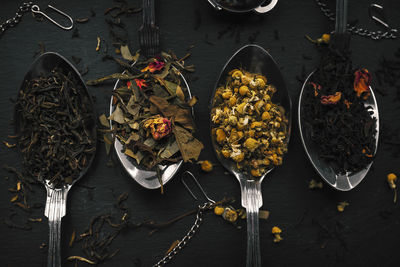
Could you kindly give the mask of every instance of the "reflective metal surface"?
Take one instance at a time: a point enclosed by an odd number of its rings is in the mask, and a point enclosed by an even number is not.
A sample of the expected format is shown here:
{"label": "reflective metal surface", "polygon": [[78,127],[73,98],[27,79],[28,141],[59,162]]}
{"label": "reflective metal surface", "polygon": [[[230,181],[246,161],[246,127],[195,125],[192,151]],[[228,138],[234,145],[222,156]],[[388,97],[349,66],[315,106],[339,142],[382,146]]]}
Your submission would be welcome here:
{"label": "reflective metal surface", "polygon": [[228,11],[233,12],[239,13],[244,12],[254,11],[258,13],[264,13],[268,12],[274,8],[278,1],[279,0],[223,0],[208,0],[211,5],[216,9],[219,10],[223,9]]}
{"label": "reflective metal surface", "polygon": [[[94,159],[95,153],[93,153],[86,168],[82,170],[78,178],[75,179],[71,185],[66,185],[62,188],[53,188],[52,185],[45,180],[42,181],[46,188],[47,194],[45,210],[45,215],[48,219],[49,226],[48,267],[61,267],[61,251],[60,247],[61,233],[61,219],[66,215],[66,209],[67,195],[70,189],[87,171]],[[26,82],[30,80],[47,74],[57,67],[61,69],[65,75],[70,72],[74,74],[81,87],[91,100],[90,95],[84,82],[77,69],[67,60],[59,54],[51,52],[48,52],[43,54],[33,62],[25,76],[20,90],[26,87]],[[91,131],[92,138],[96,141],[97,137],[96,119],[94,114],[92,114],[93,124]],[[17,134],[19,131],[19,115],[16,111],[15,118],[16,121],[15,125]],[[93,106],[92,101],[91,104]]]}
{"label": "reflective metal surface", "polygon": [[[362,170],[356,173],[347,173],[343,175],[334,172],[333,168],[327,163],[319,157],[318,146],[312,141],[303,121],[302,112],[304,91],[308,82],[313,74],[312,72],[307,78],[303,85],[300,95],[298,105],[298,120],[300,135],[305,151],[314,168],[318,173],[329,185],[338,190],[343,191],[349,191],[355,187],[364,179],[370,168],[373,162],[369,164]],[[371,95],[365,102],[365,106],[369,106],[373,108],[370,110],[374,113],[371,115],[377,119],[376,124],[375,151],[373,151],[373,155],[375,155],[378,146],[379,132],[379,115],[377,102],[372,88],[370,86]]]}
{"label": "reflective metal surface", "polygon": [[[277,92],[272,96],[272,101],[284,107],[288,121],[289,119],[287,138],[286,142],[289,142],[291,131],[291,101],[285,83],[278,66],[269,53],[261,47],[256,45],[246,45],[238,50],[228,61],[222,70],[214,89],[211,100],[210,109],[213,109],[213,101],[216,90],[220,85],[225,83],[228,73],[235,68],[242,68],[247,71],[254,73],[259,73],[267,77],[268,83],[272,84],[277,88]],[[241,205],[246,208],[247,216],[247,258],[246,263],[247,267],[261,266],[259,238],[258,216],[259,208],[263,205],[261,190],[261,183],[265,177],[273,168],[265,172],[260,178],[256,178],[245,175],[241,171],[237,169],[236,164],[233,160],[226,159],[219,151],[215,138],[212,133],[212,122],[210,116],[210,130],[212,142],[217,157],[223,166],[236,177],[240,184],[242,197]]]}
{"label": "reflective metal surface", "polygon": [[[144,187],[148,189],[156,189],[161,187],[160,183],[158,179],[156,171],[149,171],[140,166],[133,162],[133,159],[123,153],[122,150],[123,147],[121,143],[118,139],[115,139],[114,146],[117,155],[120,161],[124,168],[131,177],[133,179],[139,184]],[[182,160],[177,163],[166,165],[159,165],[158,167],[162,174],[162,181],[164,186],[172,178],[179,169],[183,162]],[[180,72],[181,80],[186,87],[188,95],[185,97],[190,98],[192,97],[189,86],[184,77]],[[110,116],[115,108],[111,96],[110,107]],[[114,90],[122,85],[122,83],[119,79],[114,86]]]}

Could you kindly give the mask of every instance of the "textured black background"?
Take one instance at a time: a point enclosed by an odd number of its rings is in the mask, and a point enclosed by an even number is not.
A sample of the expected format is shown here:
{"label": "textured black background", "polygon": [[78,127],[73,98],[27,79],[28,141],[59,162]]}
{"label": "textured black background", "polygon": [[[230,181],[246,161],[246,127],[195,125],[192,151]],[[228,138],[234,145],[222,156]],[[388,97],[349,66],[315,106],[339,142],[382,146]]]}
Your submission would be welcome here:
{"label": "textured black background", "polygon": [[[399,158],[392,154],[393,147],[381,143],[373,167],[363,182],[351,192],[338,192],[324,185],[324,189],[313,191],[307,188],[310,179],[320,180],[306,157],[300,142],[296,120],[293,121],[293,136],[283,166],[277,169],[264,180],[262,190],[264,203],[263,208],[271,212],[269,220],[260,222],[260,235],[263,266],[398,266],[400,260],[398,242],[400,235],[399,206],[392,203],[393,194],[386,184],[386,174],[391,171],[400,174]],[[304,65],[307,73],[313,69],[318,59],[315,49],[304,37],[305,33],[315,37],[332,30],[333,26],[321,13],[313,0],[281,0],[271,13],[260,16],[254,14],[236,15],[214,11],[205,0],[156,1],[157,21],[161,28],[162,47],[183,56],[188,46],[195,44],[190,62],[196,65],[198,80],[190,83],[191,91],[201,99],[195,109],[196,121],[199,127],[197,135],[206,147],[200,158],[217,162],[212,150],[209,135],[209,97],[219,73],[225,62],[238,48],[249,42],[249,37],[259,32],[255,42],[268,50],[282,69],[294,106],[293,119],[297,117],[296,107],[301,85],[296,79]],[[95,51],[97,35],[111,41],[103,14],[105,9],[113,5],[111,0],[93,1],[57,0],[50,3],[76,18],[89,16],[92,7],[98,15],[85,24],[78,24],[80,38],[71,38],[72,32],[62,30],[47,21],[39,23],[28,13],[15,28],[7,31],[0,39],[0,137],[3,141],[14,131],[10,123],[13,113],[13,105],[9,99],[15,97],[40,41],[45,44],[47,51],[55,51],[70,59],[72,55],[84,58],[77,68],[90,67],[86,80],[121,70],[114,63],[102,61],[102,54]],[[68,244],[73,228],[82,233],[92,216],[113,210],[114,196],[126,191],[130,194],[127,203],[131,209],[133,221],[139,222],[145,219],[164,221],[194,208],[196,203],[186,191],[180,181],[180,172],[165,188],[165,194],[143,189],[126,174],[119,164],[113,168],[105,167],[107,160],[103,145],[99,144],[97,155],[91,169],[70,192],[68,199],[68,211],[63,220],[62,258],[65,266],[73,266],[65,257],[72,255],[82,255],[79,244],[70,249]],[[246,254],[246,228],[238,230],[209,212],[198,233],[184,250],[171,262],[170,266],[244,266]],[[139,258],[143,266],[149,266],[160,260],[173,241],[182,237],[193,223],[195,217],[188,217],[172,226],[149,236],[146,229],[133,230],[119,235],[112,246],[121,250],[117,256],[103,266],[132,266]],[[48,227],[45,219],[40,223],[35,223],[31,231],[10,229],[0,222],[0,266],[46,266],[47,254],[39,249],[40,244],[48,242]],[[390,58],[400,45],[398,40],[375,41],[353,35],[352,44],[354,65],[374,70],[382,56]],[[192,170],[211,197],[218,200],[228,195],[240,199],[239,183],[220,166],[208,174],[201,173],[196,165],[186,164],[181,170]],[[386,124],[398,129],[400,101],[393,101],[395,93],[392,89],[387,96],[377,95],[381,119]],[[15,186],[14,177],[0,169],[0,213],[2,217],[10,214],[12,194],[6,189]],[[358,20],[360,25],[376,30],[381,29],[368,18],[368,6],[372,1],[349,1],[349,17]],[[113,83],[88,89],[96,99],[97,113],[106,112]],[[121,18],[130,29],[129,35],[131,51],[138,49],[137,30],[141,23],[141,14]],[[400,2],[391,0],[382,1],[390,24],[400,29]],[[1,163],[20,167],[17,151],[1,144],[0,155]],[[11,17],[20,5],[20,1],[1,1],[0,23]],[[282,228],[284,241],[274,245],[271,229],[275,224]],[[31,201],[45,203],[45,189],[37,185]],[[350,204],[343,213],[336,212],[337,203],[346,199]],[[230,25],[236,30],[233,37],[230,32],[218,39],[218,33]],[[31,217],[43,216],[41,210],[33,213]],[[39,0],[39,5],[44,9],[48,2]],[[134,0],[130,3],[139,7],[142,1]],[[196,18],[201,16],[201,25],[196,24]],[[279,41],[275,37],[275,31],[279,32]],[[313,60],[306,60],[303,55],[310,56]],[[206,38],[215,45],[205,42]]]}

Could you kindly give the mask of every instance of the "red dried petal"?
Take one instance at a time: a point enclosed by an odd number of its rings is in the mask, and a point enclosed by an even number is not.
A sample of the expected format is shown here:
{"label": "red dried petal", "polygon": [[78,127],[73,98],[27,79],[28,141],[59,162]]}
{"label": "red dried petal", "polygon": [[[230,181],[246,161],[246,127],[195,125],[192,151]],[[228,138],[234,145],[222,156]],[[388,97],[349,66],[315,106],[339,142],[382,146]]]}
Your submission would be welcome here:
{"label": "red dried petal", "polygon": [[370,96],[370,92],[369,88],[371,81],[371,75],[367,69],[360,69],[355,72],[354,87],[355,92],[356,90],[357,96],[357,97],[361,97],[363,94],[363,98],[366,99]]}

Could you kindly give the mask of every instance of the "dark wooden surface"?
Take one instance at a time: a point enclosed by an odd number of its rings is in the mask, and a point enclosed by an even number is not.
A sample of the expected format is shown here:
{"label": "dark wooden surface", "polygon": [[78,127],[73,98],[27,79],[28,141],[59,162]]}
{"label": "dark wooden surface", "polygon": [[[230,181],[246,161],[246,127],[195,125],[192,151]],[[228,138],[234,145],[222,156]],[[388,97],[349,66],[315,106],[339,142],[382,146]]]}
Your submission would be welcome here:
{"label": "dark wooden surface", "polygon": [[[351,192],[338,192],[325,185],[323,189],[312,191],[307,186],[311,179],[320,180],[306,157],[300,142],[296,120],[293,121],[293,135],[283,167],[278,168],[265,179],[262,188],[264,208],[270,211],[270,219],[260,221],[261,250],[263,266],[398,266],[400,261],[398,242],[400,235],[399,203],[393,204],[393,194],[386,184],[386,174],[392,171],[400,175],[399,158],[392,154],[393,147],[381,143],[373,167],[363,182]],[[156,1],[156,12],[164,49],[170,49],[183,56],[188,46],[195,44],[190,62],[196,65],[198,80],[190,83],[191,91],[201,99],[195,109],[196,121],[199,127],[197,135],[206,147],[200,158],[217,162],[211,147],[209,135],[209,97],[221,68],[232,53],[249,41],[249,37],[258,34],[255,42],[268,50],[282,69],[294,106],[293,118],[297,118],[297,101],[301,86],[295,77],[302,72],[303,65],[308,73],[316,66],[318,56],[312,45],[304,39],[305,34],[316,37],[333,29],[333,25],[321,14],[314,1],[281,0],[271,13],[260,16],[250,13],[246,15],[234,15],[214,11],[205,0]],[[115,64],[102,61],[102,54],[95,51],[97,35],[111,41],[103,14],[105,9],[113,5],[111,0],[93,1],[55,0],[50,3],[76,18],[89,16],[91,7],[98,14],[87,23],[78,25],[80,38],[71,38],[72,32],[59,29],[48,21],[36,22],[30,14],[26,14],[18,25],[0,37],[0,137],[3,141],[14,131],[10,121],[13,115],[13,105],[9,98],[15,98],[23,77],[34,58],[34,52],[38,50],[38,42],[44,42],[47,51],[55,51],[70,59],[72,55],[83,58],[78,68],[88,65],[90,71],[83,79],[90,79],[121,70]],[[165,188],[165,194],[143,189],[126,174],[119,164],[113,168],[106,167],[107,159],[103,145],[99,144],[98,153],[90,171],[70,192],[68,199],[68,211],[62,226],[62,257],[64,266],[74,266],[65,257],[72,255],[82,255],[79,244],[70,249],[68,243],[73,229],[82,232],[92,217],[101,213],[114,210],[114,195],[129,191],[128,203],[134,222],[150,219],[165,221],[195,207],[197,203],[193,200],[180,182],[180,172]],[[239,230],[208,212],[198,233],[184,250],[171,262],[170,266],[244,266],[246,254],[246,226]],[[160,259],[173,241],[181,238],[192,225],[195,217],[191,216],[150,236],[147,229],[133,230],[119,234],[112,247],[122,249],[112,260],[105,262],[103,266],[133,266],[139,258],[142,266],[150,266]],[[34,223],[31,231],[10,229],[0,222],[0,266],[46,266],[47,252],[39,249],[42,243],[48,243],[48,227],[45,217],[42,223]],[[398,40],[375,41],[354,35],[351,44],[355,66],[362,66],[374,71],[382,56],[391,57],[400,45]],[[186,164],[181,170],[192,170],[211,197],[218,200],[228,195],[240,199],[239,183],[220,166],[208,174],[201,173],[196,165]],[[399,130],[399,102],[394,100],[395,93],[392,89],[387,96],[377,95],[382,123]],[[6,189],[15,186],[14,176],[0,169],[0,217],[10,215],[12,194]],[[368,18],[368,1],[357,0],[349,3],[349,16],[368,28],[381,29]],[[112,84],[88,88],[96,100],[96,109],[99,114],[107,111]],[[400,28],[400,1],[380,1],[384,6],[390,25]],[[138,48],[137,30],[141,23],[141,14],[122,19],[130,29],[129,35],[131,51]],[[0,145],[1,164],[8,164],[20,168],[17,151]],[[1,1],[0,23],[13,15],[19,5],[19,1]],[[274,245],[270,230],[274,224],[282,228],[284,241]],[[33,202],[45,203],[45,189],[38,185],[31,197]],[[336,203],[347,200],[350,204],[343,213],[336,212]],[[230,25],[235,29],[222,36],[218,38],[219,33]],[[43,217],[43,208],[31,215]],[[47,1],[38,1],[43,10]],[[141,1],[129,1],[139,7]],[[200,16],[201,24],[195,22]],[[307,61],[304,56],[313,58]]]}

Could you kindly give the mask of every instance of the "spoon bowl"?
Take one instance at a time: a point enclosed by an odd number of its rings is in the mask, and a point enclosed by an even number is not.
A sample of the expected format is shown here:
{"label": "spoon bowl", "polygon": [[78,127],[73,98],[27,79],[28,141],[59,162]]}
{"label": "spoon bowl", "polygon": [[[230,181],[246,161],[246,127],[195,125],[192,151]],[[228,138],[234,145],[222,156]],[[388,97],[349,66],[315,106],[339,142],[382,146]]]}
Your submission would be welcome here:
{"label": "spoon bowl", "polygon": [[[285,110],[285,114],[288,119],[288,127],[285,141],[289,142],[291,131],[291,102],[284,80],[277,64],[268,52],[258,45],[246,45],[238,50],[228,61],[222,70],[220,74],[212,95],[210,108],[213,109],[215,94],[220,84],[224,84],[229,72],[234,69],[242,68],[251,73],[258,73],[267,77],[269,84],[273,84],[277,89],[276,93],[272,96],[272,102],[281,105]],[[262,205],[261,183],[267,174],[271,172],[273,168],[268,169],[260,178],[249,176],[243,173],[236,167],[236,163],[232,160],[226,159],[220,152],[212,130],[213,123],[210,117],[210,128],[212,142],[214,150],[218,159],[225,168],[234,175],[239,182],[241,187],[241,192],[242,198],[241,202],[242,206],[246,208],[247,216],[247,253],[246,266],[261,266],[260,248],[259,244],[258,213],[259,209]]]}
{"label": "spoon bowl", "polygon": [[[117,155],[122,165],[129,175],[140,185],[145,188],[150,189],[157,189],[161,187],[161,185],[158,179],[157,172],[153,170],[148,170],[141,166],[139,166],[133,162],[131,158],[122,152],[123,146],[121,142],[116,138],[114,144],[114,148]],[[163,185],[170,181],[182,165],[183,161],[184,160],[180,160],[179,162],[166,165],[159,165],[155,167],[160,169],[162,175],[161,177]],[[191,99],[192,95],[189,86],[186,80],[183,75],[179,71],[181,82],[187,87],[187,93],[186,97]],[[110,107],[110,116],[115,108],[112,97],[111,96]],[[122,81],[118,80],[117,81],[114,87],[114,90],[122,86]],[[110,121],[111,125],[112,128],[112,121]],[[133,62],[132,66],[135,64]],[[192,113],[193,115],[193,108]]]}
{"label": "spoon bowl", "polygon": [[[49,236],[48,265],[50,267],[61,266],[60,248],[61,230],[61,219],[66,213],[66,205],[67,195],[71,187],[86,173],[94,159],[95,153],[93,152],[88,159],[88,162],[71,184],[66,184],[59,188],[54,187],[48,180],[44,179],[41,180],[45,187],[47,192],[45,211],[45,216],[48,217],[50,231]],[[47,52],[38,57],[29,68],[20,87],[20,91],[25,89],[28,81],[46,75],[56,68],[60,69],[63,74],[72,73],[79,86],[75,87],[81,89],[83,94],[87,96],[93,109],[93,103],[84,81],[76,68],[66,59],[57,53],[51,52]],[[95,144],[97,140],[97,132],[94,111],[88,124],[91,137]],[[19,133],[21,128],[21,115],[16,106],[15,113],[15,129],[16,133]]]}
{"label": "spoon bowl", "polygon": [[[324,181],[334,188],[340,191],[349,191],[355,187],[364,179],[370,168],[373,162],[372,161],[363,169],[355,173],[349,173],[341,174],[336,172],[327,162],[320,158],[318,151],[318,146],[311,139],[310,132],[307,128],[302,118],[304,102],[305,89],[314,72],[312,72],[307,78],[302,87],[299,98],[298,105],[298,122],[301,140],[306,153],[311,163],[320,176],[322,177]],[[371,153],[375,155],[378,146],[379,132],[379,115],[377,102],[372,88],[368,87],[371,93],[370,97],[363,102],[366,107],[371,107],[372,117],[376,118],[376,123],[375,150]]]}

